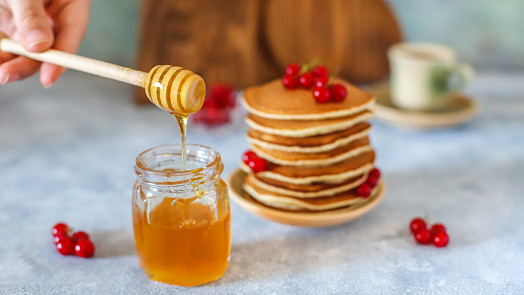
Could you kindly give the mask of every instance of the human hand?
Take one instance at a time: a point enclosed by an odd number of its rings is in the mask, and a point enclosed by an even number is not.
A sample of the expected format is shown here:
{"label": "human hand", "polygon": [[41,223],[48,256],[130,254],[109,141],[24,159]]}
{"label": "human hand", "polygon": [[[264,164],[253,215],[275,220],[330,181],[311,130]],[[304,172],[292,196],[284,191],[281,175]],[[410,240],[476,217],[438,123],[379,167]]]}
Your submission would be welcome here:
{"label": "human hand", "polygon": [[[76,53],[85,34],[89,19],[89,7],[92,0],[0,0],[0,31],[12,39],[20,42],[28,51],[39,52],[51,48],[72,53]],[[26,78],[40,70],[40,83],[47,88],[53,85],[65,69],[48,63],[42,63],[23,57],[18,57],[8,53],[0,52],[0,84],[6,84]]]}

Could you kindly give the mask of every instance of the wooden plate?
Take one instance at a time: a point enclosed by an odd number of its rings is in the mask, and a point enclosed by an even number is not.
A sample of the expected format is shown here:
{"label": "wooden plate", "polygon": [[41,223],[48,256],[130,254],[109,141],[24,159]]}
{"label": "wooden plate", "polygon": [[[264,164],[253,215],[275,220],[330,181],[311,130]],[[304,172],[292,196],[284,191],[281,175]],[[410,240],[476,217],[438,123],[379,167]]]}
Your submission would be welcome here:
{"label": "wooden plate", "polygon": [[374,111],[377,117],[385,122],[404,127],[408,127],[418,129],[432,129],[450,127],[459,125],[468,121],[474,117],[478,111],[477,103],[469,97],[459,93],[451,95],[449,103],[438,110],[430,111],[414,111],[401,109],[393,105],[390,95],[390,89],[388,84],[377,85],[371,86],[366,89],[375,96],[376,100]]}
{"label": "wooden plate", "polygon": [[347,207],[340,209],[322,212],[292,212],[269,207],[266,206],[249,197],[242,187],[247,174],[240,169],[237,169],[229,175],[228,182],[231,197],[238,204],[246,210],[251,213],[265,219],[276,222],[295,226],[310,227],[322,227],[338,225],[351,221],[363,215],[371,210],[382,200],[385,190],[385,185],[381,179],[378,184],[379,191],[376,195],[370,198],[366,202],[356,205]]}

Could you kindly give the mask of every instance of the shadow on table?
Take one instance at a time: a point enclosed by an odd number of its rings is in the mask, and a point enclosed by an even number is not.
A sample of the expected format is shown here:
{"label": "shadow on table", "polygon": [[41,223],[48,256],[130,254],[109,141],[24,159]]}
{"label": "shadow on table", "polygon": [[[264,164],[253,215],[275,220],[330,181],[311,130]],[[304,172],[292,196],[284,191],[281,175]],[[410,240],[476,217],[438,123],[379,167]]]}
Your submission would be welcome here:
{"label": "shadow on table", "polygon": [[96,251],[95,258],[105,258],[127,256],[134,255],[136,254],[133,236],[131,232],[123,230],[109,230],[105,231],[96,231],[92,233],[91,237],[96,246]]}
{"label": "shadow on table", "polygon": [[242,243],[233,244],[231,251],[231,260],[226,274],[220,279],[203,286],[223,285],[235,282],[244,282],[279,277],[283,278],[292,277],[294,273],[311,271],[315,272],[320,271],[324,268],[331,268],[338,265],[351,264],[359,264],[373,254],[365,249],[351,253],[345,245],[361,243],[355,239],[354,231],[360,231],[358,227],[359,220],[349,224],[326,228],[292,228],[286,233],[280,233],[270,237]]}

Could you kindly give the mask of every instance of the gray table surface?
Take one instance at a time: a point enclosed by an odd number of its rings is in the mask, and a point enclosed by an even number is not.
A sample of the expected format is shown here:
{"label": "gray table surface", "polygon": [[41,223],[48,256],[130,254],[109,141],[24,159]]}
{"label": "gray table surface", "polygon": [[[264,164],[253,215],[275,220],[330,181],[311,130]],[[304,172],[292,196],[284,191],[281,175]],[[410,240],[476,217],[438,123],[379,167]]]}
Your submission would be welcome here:
{"label": "gray table surface", "polygon": [[[336,227],[315,229],[299,228],[269,222],[249,214],[232,201],[232,248],[229,269],[220,280],[196,288],[184,288],[150,281],[139,268],[135,254],[131,221],[130,194],[135,177],[133,167],[136,155],[147,148],[179,140],[176,122],[160,109],[138,107],[132,104],[133,87],[70,71],[52,88],[44,91],[34,79],[0,88],[0,293],[7,294],[237,294],[523,294],[524,285],[524,74],[482,74],[465,90],[483,104],[480,114],[468,124],[455,128],[424,132],[399,129],[374,120],[372,139],[387,186],[386,198],[376,209],[356,221]],[[245,126],[240,121],[224,129],[212,129],[190,126],[189,141],[212,146],[222,154],[225,165],[224,178],[236,167],[240,155],[248,147],[244,138]],[[56,252],[49,233],[50,227],[58,221],[64,221],[91,234],[98,249],[93,260],[61,256]],[[407,229],[410,218],[427,213],[436,221],[446,223],[451,239],[449,246],[443,249],[416,245]]]}

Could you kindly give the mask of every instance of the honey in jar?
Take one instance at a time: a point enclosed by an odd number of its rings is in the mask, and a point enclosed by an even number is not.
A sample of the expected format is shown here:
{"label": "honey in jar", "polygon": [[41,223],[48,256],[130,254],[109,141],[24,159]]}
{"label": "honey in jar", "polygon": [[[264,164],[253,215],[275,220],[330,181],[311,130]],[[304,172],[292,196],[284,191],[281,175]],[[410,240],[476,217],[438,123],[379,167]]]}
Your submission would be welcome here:
{"label": "honey in jar", "polygon": [[194,286],[214,280],[222,276],[226,270],[229,260],[231,233],[229,201],[226,185],[220,177],[223,167],[219,154],[210,148],[198,145],[187,145],[185,159],[186,168],[182,170],[182,149],[180,145],[165,145],[145,151],[137,157],[136,166],[137,179],[133,194],[133,221],[136,249],[140,265],[149,278],[166,283],[184,286]]}

